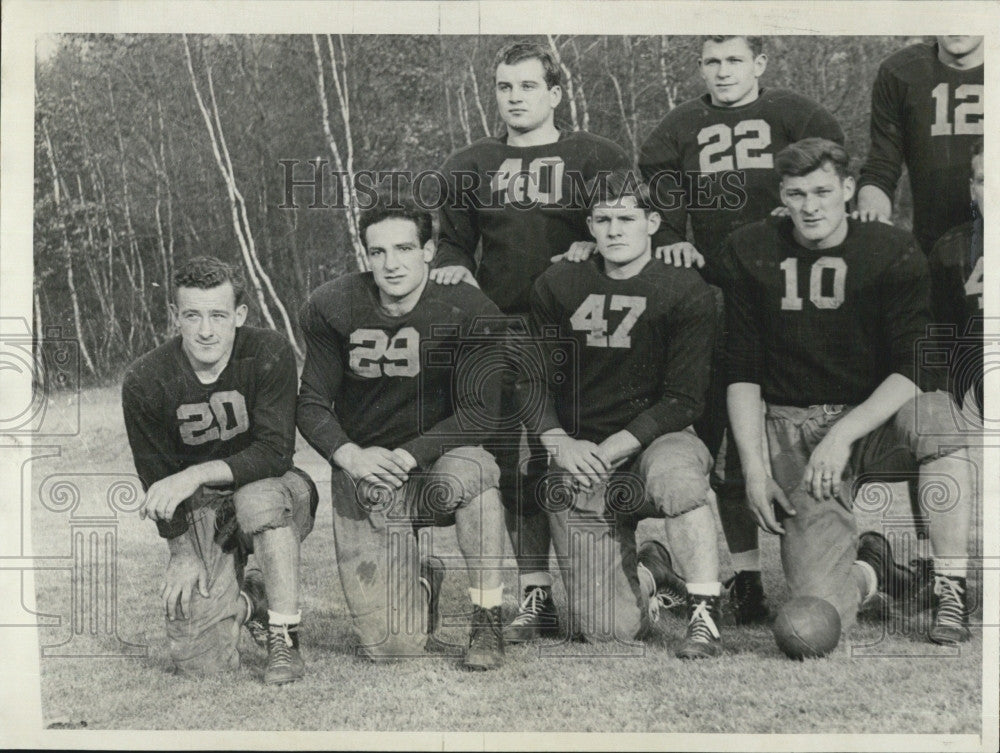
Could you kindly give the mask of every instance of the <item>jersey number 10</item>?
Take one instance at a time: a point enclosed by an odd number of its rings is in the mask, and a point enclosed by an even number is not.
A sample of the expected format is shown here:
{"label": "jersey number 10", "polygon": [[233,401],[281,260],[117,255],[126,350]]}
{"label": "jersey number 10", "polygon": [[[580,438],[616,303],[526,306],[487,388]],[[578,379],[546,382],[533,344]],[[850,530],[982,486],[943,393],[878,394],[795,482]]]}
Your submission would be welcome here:
{"label": "jersey number 10", "polygon": [[[810,300],[817,309],[835,309],[841,306],[845,298],[847,264],[842,257],[824,257],[815,260],[810,269]],[[798,259],[789,256],[780,265],[785,277],[785,293],[781,300],[781,310],[803,310],[803,300],[798,294]],[[822,295],[823,272],[828,269],[833,270],[832,295]]]}

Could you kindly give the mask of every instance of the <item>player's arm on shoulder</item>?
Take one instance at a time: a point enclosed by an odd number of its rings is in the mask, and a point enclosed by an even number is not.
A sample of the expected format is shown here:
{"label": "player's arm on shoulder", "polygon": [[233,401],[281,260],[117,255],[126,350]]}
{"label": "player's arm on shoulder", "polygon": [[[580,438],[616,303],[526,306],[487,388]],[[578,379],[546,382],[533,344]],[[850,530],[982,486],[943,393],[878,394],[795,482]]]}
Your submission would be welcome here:
{"label": "player's arm on shoulder", "polygon": [[673,251],[668,254],[665,250],[674,247],[682,253],[685,245],[697,253],[693,246],[687,242],[687,225],[688,216],[682,156],[672,132],[661,124],[650,135],[640,148],[638,167],[644,181],[648,184],[653,204],[660,215],[662,221],[652,240],[654,251],[658,257],[675,264]]}
{"label": "player's arm on shoulder", "polygon": [[247,405],[249,416],[251,443],[243,450],[225,459],[232,472],[233,482],[238,487],[264,478],[279,477],[291,468],[294,451],[297,380],[296,362],[291,346],[281,334],[267,332],[267,343],[255,357],[256,395],[252,405]]}
{"label": "player's arm on shoulder", "polygon": [[445,202],[439,213],[439,235],[436,254],[432,263],[431,279],[440,284],[456,284],[464,280],[478,286],[474,279],[475,261],[474,257],[480,234],[475,208],[468,192],[463,190],[467,180],[478,181],[483,179],[461,155],[451,155],[442,168],[446,190]]}
{"label": "player's arm on shoulder", "polygon": [[335,451],[350,440],[337,418],[333,406],[338,394],[346,366],[343,359],[341,337],[332,321],[326,317],[320,309],[321,303],[315,292],[303,306],[300,313],[300,326],[306,346],[306,354],[296,404],[295,423],[303,437],[322,457],[331,463]]}
{"label": "player's arm on shoulder", "polygon": [[861,169],[857,205],[857,217],[865,221],[879,220],[884,221],[891,219],[892,199],[901,174],[904,157],[903,144],[904,125],[900,112],[905,91],[895,75],[883,65],[878,72],[872,91],[870,124],[871,142],[867,158]]}

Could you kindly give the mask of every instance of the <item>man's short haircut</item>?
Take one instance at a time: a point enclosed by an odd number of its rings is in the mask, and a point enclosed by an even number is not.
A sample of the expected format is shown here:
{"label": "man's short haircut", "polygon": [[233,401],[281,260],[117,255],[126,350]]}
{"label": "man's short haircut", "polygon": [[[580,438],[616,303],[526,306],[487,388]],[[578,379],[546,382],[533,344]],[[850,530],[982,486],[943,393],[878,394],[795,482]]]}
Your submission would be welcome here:
{"label": "man's short haircut", "polygon": [[745,39],[749,47],[754,58],[764,53],[764,37],[760,36],[730,35],[709,35],[702,38],[702,49],[706,42],[721,43],[731,39],[741,38]]}
{"label": "man's short haircut", "polygon": [[175,269],[172,280],[173,284],[173,295],[175,302],[177,290],[183,288],[211,289],[227,283],[231,284],[234,292],[235,306],[239,306],[245,302],[246,285],[241,269],[225,262],[215,257],[207,256],[199,256],[188,259]]}
{"label": "man's short haircut", "polygon": [[506,45],[499,50],[495,58],[493,69],[495,78],[496,71],[501,64],[514,65],[528,59],[536,59],[540,61],[544,70],[544,78],[546,85],[549,89],[562,84],[562,71],[551,50],[540,44],[526,41],[518,41]]}
{"label": "man's short haircut", "polygon": [[970,161],[975,158],[983,155],[984,147],[984,139],[980,138],[976,140],[971,149],[970,156]]}
{"label": "man's short haircut", "polygon": [[359,232],[364,248],[368,250],[366,231],[371,226],[388,219],[400,219],[412,221],[417,228],[418,238],[421,248],[433,238],[433,226],[431,213],[418,207],[411,197],[407,195],[392,195],[384,191],[379,191],[375,202],[371,207],[361,211],[359,223]]}
{"label": "man's short haircut", "polygon": [[610,172],[602,172],[587,182],[586,187],[587,206],[588,214],[599,204],[617,205],[624,199],[630,197],[634,198],[638,207],[648,213],[654,210],[650,192],[648,186],[637,171],[620,169]]}
{"label": "man's short haircut", "polygon": [[821,168],[828,162],[832,165],[841,179],[849,176],[849,157],[845,149],[834,141],[818,137],[810,137],[788,145],[774,157],[774,167],[782,177],[801,177]]}

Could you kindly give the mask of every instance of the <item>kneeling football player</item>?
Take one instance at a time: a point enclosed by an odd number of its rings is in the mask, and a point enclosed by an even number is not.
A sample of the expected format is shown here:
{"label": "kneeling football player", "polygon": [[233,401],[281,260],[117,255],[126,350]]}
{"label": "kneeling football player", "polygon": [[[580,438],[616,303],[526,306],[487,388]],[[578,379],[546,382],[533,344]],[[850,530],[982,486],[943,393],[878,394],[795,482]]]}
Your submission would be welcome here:
{"label": "kneeling football player", "polygon": [[[429,263],[434,253],[431,215],[405,200],[393,202],[384,197],[361,216],[360,231],[371,272],[347,274],[314,290],[299,316],[308,350],[298,400],[297,424],[304,437],[332,466],[333,523],[338,570],[362,653],[375,662],[422,655],[437,624],[437,604],[443,569],[438,558],[419,559],[415,529],[422,525],[455,525],[459,546],[467,565],[474,611],[465,667],[490,670],[503,662],[501,562],[505,532],[495,459],[481,447],[491,428],[481,418],[499,411],[499,380],[495,389],[455,375],[476,371],[462,359],[490,358],[489,331],[476,323],[500,320],[499,310],[473,284],[441,285],[429,279]],[[477,347],[473,335],[482,336],[483,346]]]}
{"label": "kneeling football player", "polygon": [[[587,221],[599,253],[583,263],[558,262],[541,275],[534,286],[531,304],[532,322],[539,334],[553,329],[576,342],[578,379],[561,378],[555,370],[547,381],[548,397],[540,437],[551,458],[546,504],[558,560],[566,582],[573,633],[589,640],[633,641],[647,624],[648,608],[662,596],[686,598],[688,621],[686,638],[676,654],[682,658],[712,657],[722,652],[718,626],[720,583],[715,518],[708,501],[711,455],[690,426],[702,412],[717,319],[714,294],[694,269],[668,266],[652,260],[651,236],[659,228],[660,216],[651,209],[648,191],[634,173],[618,171],[587,186],[593,192]],[[665,535],[681,575],[674,571],[667,548],[653,540],[636,551],[635,531],[639,518],[665,517]]]}
{"label": "kneeling football player", "polygon": [[[942,390],[923,392],[918,385],[934,386],[916,365],[915,346],[929,322],[930,282],[925,256],[911,234],[887,224],[849,220],[845,205],[855,192],[845,149],[832,141],[810,137],[787,147],[774,158],[781,178],[781,197],[791,217],[767,219],[736,231],[727,240],[724,260],[728,324],[727,357],[732,366],[727,394],[730,416],[747,481],[748,504],[762,529],[781,535],[782,564],[792,596],[817,596],[837,608],[844,630],[853,624],[862,601],[880,591],[898,599],[913,596],[919,585],[913,572],[894,562],[889,543],[880,533],[866,532],[858,539],[852,505],[854,485],[888,472],[895,481],[917,476],[920,497],[946,478],[951,494],[947,502],[926,510],[938,592],[930,640],[943,644],[968,640],[965,577],[973,484],[969,457],[954,429],[952,397]],[[766,472],[759,401],[762,395],[766,405],[766,429],[773,479]]]}
{"label": "kneeling football player", "polygon": [[[302,678],[305,667],[298,648],[298,574],[300,541],[311,531],[318,497],[315,486],[305,473],[292,466],[295,438],[296,363],[289,343],[275,331],[243,326],[248,313],[240,272],[215,258],[199,256],[182,265],[174,274],[172,312],[179,335],[136,360],[126,372],[122,389],[124,417],[135,466],[147,494],[140,514],[155,520],[161,536],[167,539],[170,552],[163,593],[170,656],[181,674],[202,675],[238,667],[240,626],[246,623],[259,643],[266,643],[268,658],[264,679],[267,684],[283,684]],[[244,572],[248,554],[253,552],[261,568]]]}

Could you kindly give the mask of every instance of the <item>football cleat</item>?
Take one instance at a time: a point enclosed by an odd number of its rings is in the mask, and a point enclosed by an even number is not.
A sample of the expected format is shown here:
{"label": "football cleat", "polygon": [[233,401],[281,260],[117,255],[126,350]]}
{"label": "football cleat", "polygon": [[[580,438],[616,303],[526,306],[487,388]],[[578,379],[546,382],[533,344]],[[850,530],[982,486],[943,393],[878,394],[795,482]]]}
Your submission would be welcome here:
{"label": "football cleat", "polygon": [[971,637],[968,612],[965,597],[967,579],[936,574],[934,580],[934,593],[935,597],[933,625],[929,633],[929,638],[932,642],[943,645],[953,645],[968,641]]}
{"label": "football cleat", "polygon": [[278,685],[290,683],[300,679],[304,676],[304,662],[299,651],[298,625],[269,625],[267,633],[267,641],[268,657],[264,677],[265,685]]}
{"label": "football cleat", "polygon": [[728,591],[730,609],[737,625],[761,624],[769,621],[770,614],[767,606],[759,571],[744,570],[738,572],[723,584]]}
{"label": "football cleat", "polygon": [[524,598],[514,619],[504,628],[503,635],[505,642],[513,644],[528,642],[543,637],[556,637],[559,633],[559,619],[552,597],[550,587],[530,586],[524,589]]}
{"label": "football cleat", "polygon": [[649,616],[652,621],[656,621],[660,609],[670,610],[683,608],[687,601],[687,591],[685,582],[672,566],[672,558],[667,548],[660,542],[652,539],[644,542],[639,548],[637,556],[639,566],[647,569],[652,576],[656,591],[650,599]]}
{"label": "football cleat", "polygon": [[723,647],[718,626],[720,614],[720,597],[695,594],[689,594],[687,600],[688,623],[683,643],[676,653],[677,657],[683,659],[696,659],[717,657],[722,653]]}
{"label": "football cleat", "polygon": [[262,648],[267,648],[268,642],[268,600],[262,570],[253,567],[247,571],[244,577],[242,593],[248,604],[248,614],[244,623],[255,643]]}
{"label": "football cleat", "polygon": [[464,661],[465,668],[472,670],[488,670],[497,668],[503,663],[504,655],[504,641],[502,625],[501,607],[484,608],[474,605],[474,609],[469,639],[469,644]]}
{"label": "football cleat", "polygon": [[446,569],[444,564],[437,556],[427,556],[420,559],[420,583],[427,593],[427,613],[426,617],[427,633],[427,639],[425,647],[428,651],[441,651],[443,647],[435,636],[435,632],[440,624],[439,600]]}
{"label": "football cleat", "polygon": [[870,565],[876,573],[877,581],[877,590],[897,600],[908,599],[916,597],[919,589],[918,578],[910,568],[895,562],[889,542],[885,537],[875,531],[867,531],[860,536],[857,554],[857,559]]}

